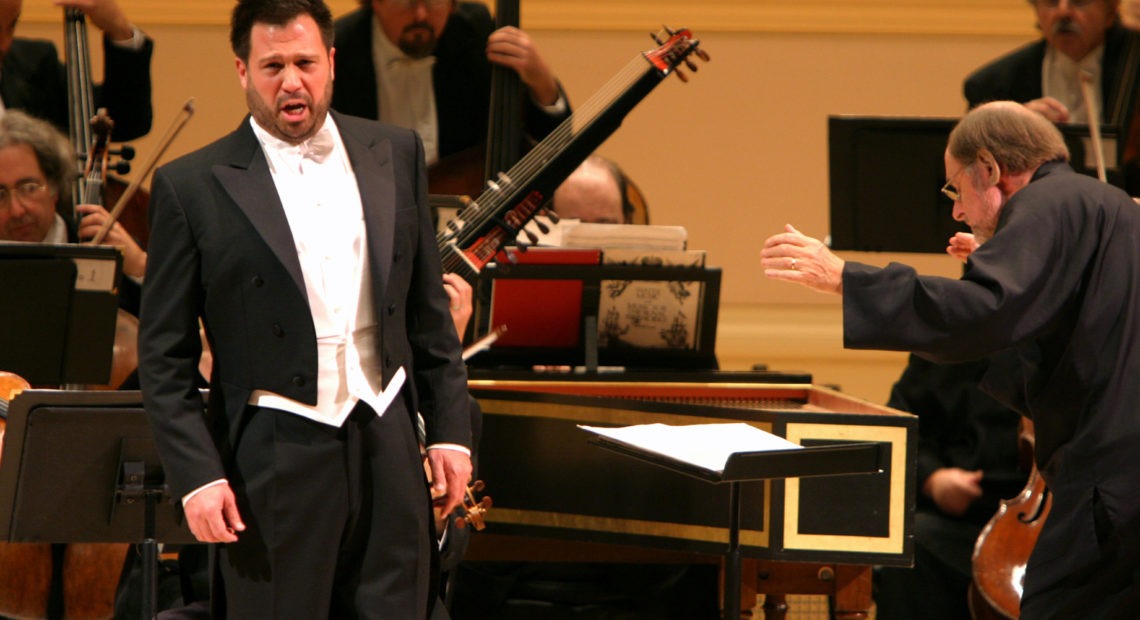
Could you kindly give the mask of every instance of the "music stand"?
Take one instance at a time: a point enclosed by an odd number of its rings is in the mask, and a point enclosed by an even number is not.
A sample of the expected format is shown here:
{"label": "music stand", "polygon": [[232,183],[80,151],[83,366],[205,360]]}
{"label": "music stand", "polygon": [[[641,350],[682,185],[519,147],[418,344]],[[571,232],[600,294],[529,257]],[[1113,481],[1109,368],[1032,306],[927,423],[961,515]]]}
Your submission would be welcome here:
{"label": "music stand", "polygon": [[818,446],[787,450],[773,450],[753,452],[736,452],[729,456],[722,471],[714,471],[602,435],[594,435],[587,441],[592,444],[676,472],[716,484],[728,482],[730,486],[729,511],[729,543],[725,555],[724,619],[735,620],[740,617],[742,552],[739,541],[741,514],[741,483],[766,479],[874,473],[883,472],[888,457],[887,444],[876,442],[860,442]]}
{"label": "music stand", "polygon": [[0,313],[10,327],[0,331],[0,368],[16,373],[31,383],[49,385],[80,384],[104,384],[109,381],[118,308],[118,288],[121,276],[122,254],[118,249],[111,247],[39,244],[0,244],[0,281],[5,282],[5,295],[0,296]]}
{"label": "music stand", "polygon": [[194,537],[179,519],[163,484],[163,473],[139,391],[95,391],[27,390],[10,401],[0,474],[0,539],[15,542],[56,543],[136,543],[142,549],[142,609],[147,619],[155,616],[159,543],[195,543]]}
{"label": "music stand", "polygon": [[[508,335],[470,361],[475,366],[515,365],[528,367],[534,364],[557,365],[582,365],[588,371],[597,371],[599,365],[635,368],[716,369],[715,345],[721,278],[721,269],[689,266],[648,266],[593,264],[560,264],[556,265],[491,263],[482,270],[477,286],[475,316],[477,335],[482,336],[499,327],[496,310],[513,307],[516,315],[535,314],[536,305],[542,309],[539,330],[548,331],[566,327],[576,335],[572,344],[528,343],[524,347],[516,343],[532,338],[507,320]],[[637,346],[615,340],[605,345],[599,342],[599,326],[608,321],[602,310],[605,283],[630,283],[652,282],[667,286],[671,283],[691,284],[697,300],[695,316],[690,316],[691,325],[684,328],[691,338],[691,346]],[[498,294],[494,288],[497,281],[571,281],[580,283],[579,307],[572,313],[558,313],[558,309],[542,305],[532,292],[510,298]],[[571,325],[553,325],[560,321],[572,321]],[[510,339],[517,344],[503,344]],[[536,341],[542,335],[534,334]]]}
{"label": "music stand", "polygon": [[[946,181],[944,155],[949,135],[959,119],[911,117],[871,117],[838,115],[828,117],[830,247],[834,250],[878,252],[904,252],[944,254],[948,239],[957,232],[968,231],[967,227],[952,218],[953,204],[939,190]],[[1108,183],[1124,188],[1129,182],[1125,175],[1124,154],[1128,133],[1120,122],[1100,126]],[[1094,152],[1088,124],[1063,124],[1059,128],[1071,153],[1071,165],[1077,172],[1097,176]]]}

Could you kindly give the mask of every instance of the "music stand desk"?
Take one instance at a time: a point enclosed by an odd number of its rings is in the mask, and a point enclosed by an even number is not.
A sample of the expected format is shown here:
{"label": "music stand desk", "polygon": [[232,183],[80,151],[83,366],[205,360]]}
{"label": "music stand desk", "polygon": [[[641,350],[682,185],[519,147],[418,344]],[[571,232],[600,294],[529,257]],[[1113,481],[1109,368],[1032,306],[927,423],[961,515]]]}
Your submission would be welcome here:
{"label": "music stand desk", "polygon": [[682,474],[694,477],[714,484],[730,483],[729,530],[729,545],[725,555],[724,620],[735,620],[740,617],[741,595],[741,570],[742,554],[739,541],[740,523],[740,483],[779,478],[877,473],[884,470],[884,460],[888,458],[883,444],[878,442],[864,442],[808,447],[798,449],[732,453],[727,460],[723,471],[715,471],[597,434],[587,441],[591,444]]}
{"label": "music stand desk", "polygon": [[158,542],[187,544],[196,542],[166,491],[162,467],[139,391],[26,390],[12,399],[3,442],[3,462],[0,471],[0,540],[15,542],[60,543],[134,543],[140,546],[142,557],[143,596],[141,612],[149,619],[155,615]]}

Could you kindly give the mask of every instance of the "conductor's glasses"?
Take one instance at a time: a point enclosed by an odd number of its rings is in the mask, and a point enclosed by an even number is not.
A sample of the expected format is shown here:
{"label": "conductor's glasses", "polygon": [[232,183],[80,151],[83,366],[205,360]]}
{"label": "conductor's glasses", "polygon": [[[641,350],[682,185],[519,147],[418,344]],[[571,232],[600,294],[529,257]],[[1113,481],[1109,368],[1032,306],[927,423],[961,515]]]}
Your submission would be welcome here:
{"label": "conductor's glasses", "polygon": [[36,202],[45,198],[48,194],[48,186],[42,183],[35,181],[25,181],[16,184],[14,188],[0,187],[0,209],[5,209],[10,207],[13,199],[18,199],[22,202]]}
{"label": "conductor's glasses", "polygon": [[969,166],[965,166],[949,178],[940,191],[943,194],[951,200],[956,203],[961,200],[961,194],[959,189],[954,183],[956,178],[964,171],[969,168]]}

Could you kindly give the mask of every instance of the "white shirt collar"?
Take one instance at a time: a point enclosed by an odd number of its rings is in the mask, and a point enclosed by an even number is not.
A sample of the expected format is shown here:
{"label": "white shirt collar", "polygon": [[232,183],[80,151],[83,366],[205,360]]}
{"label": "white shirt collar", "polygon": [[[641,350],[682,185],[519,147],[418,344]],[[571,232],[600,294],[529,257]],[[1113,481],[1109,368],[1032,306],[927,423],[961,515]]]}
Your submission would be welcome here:
{"label": "white shirt collar", "polygon": [[272,173],[276,174],[282,170],[301,172],[306,154],[316,149],[311,145],[315,141],[323,141],[331,143],[331,152],[324,158],[316,162],[320,165],[330,165],[339,162],[347,172],[351,172],[344,145],[339,131],[331,114],[326,114],[325,120],[317,135],[299,144],[291,144],[278,138],[259,125],[254,118],[250,116],[250,124],[267,157]]}

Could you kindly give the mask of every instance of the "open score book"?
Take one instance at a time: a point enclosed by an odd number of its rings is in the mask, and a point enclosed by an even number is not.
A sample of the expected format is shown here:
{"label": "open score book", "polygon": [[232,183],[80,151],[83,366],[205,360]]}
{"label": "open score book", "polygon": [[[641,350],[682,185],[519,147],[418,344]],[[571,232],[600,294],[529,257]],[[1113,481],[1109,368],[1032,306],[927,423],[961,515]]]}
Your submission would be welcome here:
{"label": "open score book", "polygon": [[802,448],[802,446],[744,423],[697,424],[676,426],[657,423],[614,428],[577,425],[584,430],[626,445],[682,461],[713,472],[723,472],[728,459],[732,454],[746,452],[777,451]]}

